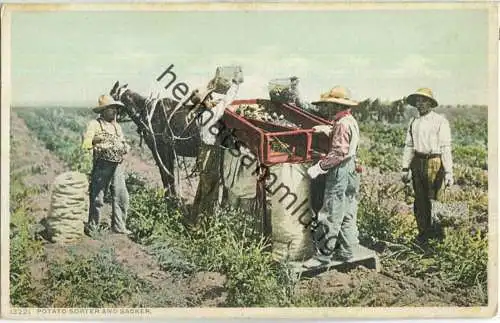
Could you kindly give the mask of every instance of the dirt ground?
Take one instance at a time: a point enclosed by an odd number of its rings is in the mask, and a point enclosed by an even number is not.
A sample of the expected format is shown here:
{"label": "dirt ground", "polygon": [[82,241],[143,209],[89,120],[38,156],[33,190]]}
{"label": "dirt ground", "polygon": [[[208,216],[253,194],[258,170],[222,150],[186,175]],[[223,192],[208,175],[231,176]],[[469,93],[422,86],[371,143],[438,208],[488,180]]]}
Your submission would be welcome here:
{"label": "dirt ground", "polygon": [[[113,247],[119,262],[142,278],[151,282],[155,289],[152,293],[168,293],[170,304],[158,304],[158,306],[221,306],[225,298],[224,287],[225,277],[219,273],[207,272],[197,273],[191,277],[178,277],[162,270],[151,255],[140,245],[135,243],[124,235],[106,234],[97,241],[84,236],[80,242],[72,245],[44,244],[47,261],[65,258],[70,247],[84,254],[92,254],[97,252],[101,246]],[[296,288],[298,295],[306,291],[314,290],[319,294],[338,295],[363,285],[360,291],[369,290],[374,292],[357,295],[365,306],[377,306],[381,304],[391,304],[395,306],[445,306],[451,302],[450,297],[439,288],[434,287],[421,280],[404,277],[384,270],[377,272],[361,267],[347,273],[332,271],[320,275],[314,278],[301,281]],[[67,170],[63,163],[48,151],[29,131],[22,119],[12,112],[11,131],[11,171],[16,172],[22,169],[39,169],[41,170],[24,178],[25,184],[38,186],[42,192],[31,199],[35,210],[33,215],[38,220],[46,216],[50,201],[49,187],[57,175]],[[147,179],[151,186],[161,185],[157,169],[153,162],[141,159],[140,154],[137,150],[125,162],[126,169],[138,173]],[[33,272],[36,278],[41,279],[46,268],[45,262],[33,265]],[[348,296],[344,301],[349,302]]]}
{"label": "dirt ground", "polygon": [[[82,255],[91,255],[97,253],[102,246],[110,247],[114,249],[118,261],[141,278],[151,282],[155,289],[151,294],[168,292],[170,297],[175,303],[169,305],[182,306],[216,306],[224,302],[224,295],[220,291],[225,280],[224,276],[218,273],[204,272],[196,273],[193,277],[181,278],[172,275],[160,269],[152,256],[147,253],[144,247],[131,241],[127,236],[115,234],[104,234],[98,241],[83,235],[81,242],[63,245],[45,242],[45,255],[46,261],[62,260],[67,257],[70,249]],[[30,187],[37,187],[40,193],[31,197],[30,204],[34,217],[39,221],[48,215],[50,203],[50,185],[58,175],[68,170],[64,163],[43,146],[41,142],[31,135],[24,121],[13,112],[11,116],[11,149],[10,162],[11,172],[15,173],[26,170],[28,175],[23,177],[23,182]],[[149,186],[161,186],[161,180],[155,162],[141,160],[139,151],[135,150],[130,154],[125,162],[125,169],[136,172],[146,179]],[[41,262],[33,265],[32,272],[35,278],[41,280],[47,269],[46,262]],[[33,174],[32,169],[40,169]]]}

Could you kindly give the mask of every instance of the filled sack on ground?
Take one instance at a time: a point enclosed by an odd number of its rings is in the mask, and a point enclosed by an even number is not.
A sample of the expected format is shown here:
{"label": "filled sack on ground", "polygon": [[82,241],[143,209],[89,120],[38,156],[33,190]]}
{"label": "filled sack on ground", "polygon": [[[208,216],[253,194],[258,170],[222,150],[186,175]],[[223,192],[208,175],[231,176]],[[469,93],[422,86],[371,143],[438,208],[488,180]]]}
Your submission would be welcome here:
{"label": "filled sack on ground", "polygon": [[52,186],[51,197],[51,202],[48,217],[45,219],[44,224],[48,238],[51,242],[71,242],[80,239],[84,233],[84,221],[87,217],[88,211],[88,181],[86,175],[78,172],[67,172],[57,176]]}

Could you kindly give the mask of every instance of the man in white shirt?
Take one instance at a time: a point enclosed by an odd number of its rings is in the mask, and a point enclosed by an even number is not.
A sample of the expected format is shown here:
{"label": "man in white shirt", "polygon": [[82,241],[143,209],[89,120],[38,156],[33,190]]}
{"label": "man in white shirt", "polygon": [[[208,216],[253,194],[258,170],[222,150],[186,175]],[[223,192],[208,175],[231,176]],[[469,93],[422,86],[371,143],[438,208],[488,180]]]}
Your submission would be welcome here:
{"label": "man in white shirt", "polygon": [[200,178],[195,198],[192,206],[190,222],[194,231],[200,224],[201,217],[213,214],[216,205],[218,201],[221,178],[220,166],[222,153],[220,143],[219,129],[218,124],[224,114],[225,109],[229,107],[236,97],[239,88],[239,84],[243,83],[243,77],[241,72],[237,72],[232,80],[232,84],[224,97],[217,103],[212,96],[213,89],[209,88],[203,92],[199,92],[193,96],[191,100],[195,105],[194,109],[202,109],[198,114],[196,122],[200,129],[201,146],[197,161],[197,168],[200,172]]}
{"label": "man in white shirt", "polygon": [[407,132],[402,161],[402,171],[401,178],[404,183],[412,181],[415,194],[414,211],[419,232],[416,239],[417,243],[423,243],[432,238],[442,238],[442,231],[439,225],[432,216],[432,201],[438,200],[438,195],[444,183],[446,187],[453,185],[453,164],[451,150],[451,132],[448,120],[443,116],[431,110],[439,105],[429,88],[421,88],[407,97],[407,103],[417,108],[419,112],[419,116],[411,121]]}

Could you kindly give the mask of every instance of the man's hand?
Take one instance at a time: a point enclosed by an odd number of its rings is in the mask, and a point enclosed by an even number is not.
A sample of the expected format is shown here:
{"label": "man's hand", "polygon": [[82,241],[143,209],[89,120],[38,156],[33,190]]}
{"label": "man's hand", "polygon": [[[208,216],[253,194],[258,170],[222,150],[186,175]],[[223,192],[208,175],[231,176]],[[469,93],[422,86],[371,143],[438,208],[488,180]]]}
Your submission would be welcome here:
{"label": "man's hand", "polygon": [[315,126],[312,128],[314,131],[315,132],[321,132],[328,136],[329,136],[332,130],[332,126],[326,125],[317,125],[319,126]]}
{"label": "man's hand", "polygon": [[411,180],[411,171],[407,169],[403,169],[401,173],[401,179],[404,184],[408,184]]}
{"label": "man's hand", "polygon": [[97,135],[93,138],[92,143],[93,145],[98,144],[104,141],[104,138],[101,136]]}
{"label": "man's hand", "polygon": [[445,176],[444,182],[446,187],[451,187],[454,183],[453,174],[451,172],[447,172],[446,171]]}
{"label": "man's hand", "polygon": [[320,174],[324,174],[328,172],[327,170],[323,170],[320,166],[320,161],[313,166],[309,167],[307,171],[308,175],[313,179],[320,175]]}

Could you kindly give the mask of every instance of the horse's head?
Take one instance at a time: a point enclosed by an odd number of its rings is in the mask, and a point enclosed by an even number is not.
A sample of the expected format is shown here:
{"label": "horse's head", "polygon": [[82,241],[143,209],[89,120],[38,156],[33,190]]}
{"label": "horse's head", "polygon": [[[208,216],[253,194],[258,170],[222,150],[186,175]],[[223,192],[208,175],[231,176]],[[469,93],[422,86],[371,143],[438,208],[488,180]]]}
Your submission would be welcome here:
{"label": "horse's head", "polygon": [[122,121],[126,119],[127,116],[132,118],[140,113],[140,106],[137,98],[139,95],[128,89],[128,84],[120,85],[118,80],[116,81],[113,87],[110,91],[110,95],[113,99],[121,102],[124,104],[124,108],[119,110],[117,117],[117,121]]}
{"label": "horse's head", "polygon": [[149,131],[162,138],[172,140],[172,133],[184,140],[175,140],[175,149],[178,155],[182,156],[195,157],[197,156],[200,139],[200,135],[195,122],[188,123],[187,116],[191,108],[184,105],[176,112],[177,101],[167,98],[157,100],[145,97],[129,89],[127,84],[121,85],[117,81],[113,86],[109,93],[113,99],[124,103],[124,108],[120,109],[117,116],[117,121],[121,122],[125,121],[127,117],[137,125],[140,132]]}

